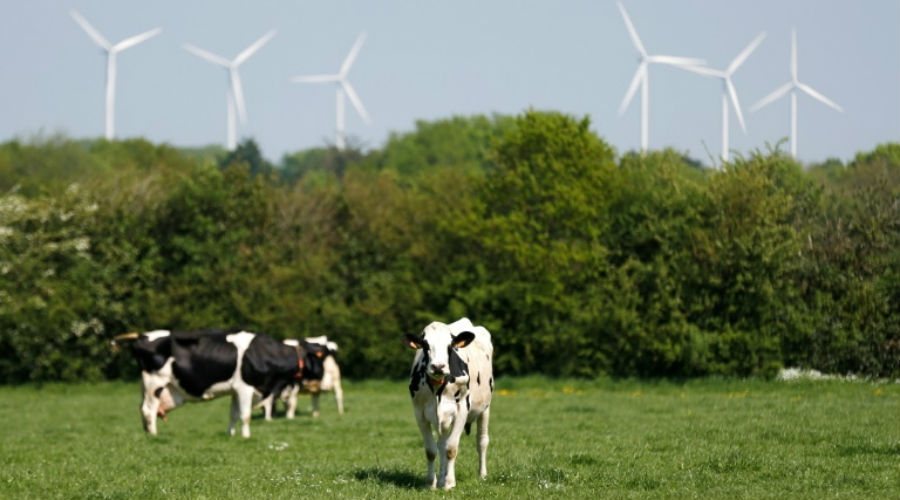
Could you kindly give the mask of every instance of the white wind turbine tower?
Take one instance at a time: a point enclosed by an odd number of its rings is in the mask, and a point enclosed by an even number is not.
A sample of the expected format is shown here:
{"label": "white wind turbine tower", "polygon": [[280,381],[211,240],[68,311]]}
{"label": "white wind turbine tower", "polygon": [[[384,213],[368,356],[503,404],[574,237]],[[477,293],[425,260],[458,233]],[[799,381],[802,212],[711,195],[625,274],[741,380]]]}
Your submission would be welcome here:
{"label": "white wind turbine tower", "polygon": [[247,121],[246,109],[240,77],[238,70],[239,66],[247,60],[277,34],[277,30],[272,29],[255,42],[238,54],[234,59],[230,61],[220,56],[199,48],[190,44],[183,44],[186,50],[203,59],[226,69],[228,73],[229,85],[229,90],[226,95],[227,115],[227,150],[235,150],[237,142],[235,116],[235,105],[242,125],[246,125]]}
{"label": "white wind turbine tower", "polygon": [[358,37],[342,64],[337,74],[325,74],[293,77],[292,81],[298,83],[334,83],[336,87],[336,139],[335,144],[338,150],[343,150],[345,146],[344,133],[344,93],[348,97],[360,116],[368,123],[372,122],[360,99],[347,79],[347,75],[361,48],[366,38],[366,33],[364,30]]}
{"label": "white wind turbine tower", "polygon": [[619,109],[619,116],[623,115],[640,84],[641,88],[641,151],[646,152],[648,148],[649,124],[649,112],[648,65],[653,64],[665,64],[685,69],[692,66],[702,66],[706,62],[701,59],[689,58],[661,55],[649,55],[643,45],[621,1],[617,4],[632,40],[640,55],[638,67]]}
{"label": "white wind turbine tower", "polygon": [[95,29],[80,13],[73,9],[69,13],[76,22],[99,47],[103,49],[107,56],[106,93],[105,106],[106,110],[105,119],[105,138],[111,141],[114,137],[114,122],[115,114],[114,110],[116,78],[116,58],[117,54],[146,40],[161,33],[162,28],[157,28],[125,39],[113,45]]}
{"label": "white wind turbine tower", "polygon": [[722,103],[722,161],[728,161],[729,157],[729,98],[733,106],[742,130],[746,133],[746,128],[736,90],[731,78],[734,73],[745,61],[763,40],[767,36],[764,31],[748,44],[743,50],[729,65],[724,71],[705,67],[691,67],[687,69],[706,76],[722,79],[723,87],[721,99]]}
{"label": "white wind turbine tower", "polygon": [[795,159],[797,156],[797,124],[798,120],[797,101],[797,90],[804,92],[815,99],[842,113],[844,111],[841,107],[808,85],[799,81],[798,77],[797,44],[796,30],[792,27],[792,45],[790,67],[791,81],[783,85],[759,101],[751,108],[751,112],[754,112],[778,99],[790,91],[791,95],[791,154]]}

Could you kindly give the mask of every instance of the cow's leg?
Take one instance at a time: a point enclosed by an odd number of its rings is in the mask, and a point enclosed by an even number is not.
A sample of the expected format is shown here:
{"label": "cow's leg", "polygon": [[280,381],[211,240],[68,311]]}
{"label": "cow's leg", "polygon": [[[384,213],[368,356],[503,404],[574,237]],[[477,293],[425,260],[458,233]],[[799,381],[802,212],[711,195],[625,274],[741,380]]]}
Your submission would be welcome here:
{"label": "cow's leg", "polygon": [[235,433],[236,423],[240,415],[240,410],[238,404],[238,397],[236,392],[232,394],[230,416],[230,423],[228,431],[230,436],[233,436]]}
{"label": "cow's leg", "polygon": [[319,402],[320,392],[314,392],[311,394],[312,404],[312,416],[316,419],[319,415]]}
{"label": "cow's leg", "polygon": [[439,470],[437,474],[436,487],[446,489],[447,482],[448,462],[448,441],[449,435],[442,433],[438,436],[437,447],[437,452],[439,456]]}
{"label": "cow's leg", "polygon": [[455,462],[458,452],[460,439],[467,417],[465,413],[460,412],[455,419],[450,432],[446,439],[442,436],[444,443],[442,459],[441,476],[443,483],[439,479],[438,486],[448,491],[455,487]]}
{"label": "cow's leg", "polygon": [[488,427],[489,422],[490,408],[488,408],[477,418],[477,441],[479,457],[479,476],[484,479],[487,475],[486,460],[486,453],[489,442]]}
{"label": "cow's leg", "polygon": [[271,420],[272,409],[274,406],[273,395],[271,394],[265,398],[261,398],[261,394],[254,392],[254,403],[252,407],[253,410],[262,409],[265,420]]}
{"label": "cow's leg", "polygon": [[160,399],[153,393],[156,391],[148,390],[144,390],[144,397],[140,408],[141,410],[143,423],[145,431],[152,435],[157,435],[156,420],[160,405]]}
{"label": "cow's leg", "polygon": [[297,404],[299,389],[299,383],[294,385],[290,388],[286,402],[286,419],[293,419],[295,416]]}
{"label": "cow's leg", "polygon": [[154,436],[157,434],[156,421],[157,416],[160,406],[159,394],[163,391],[163,387],[153,381],[153,377],[145,372],[142,375],[142,381],[143,399],[140,408],[142,416],[143,426],[146,432]]}
{"label": "cow's leg", "polygon": [[268,396],[264,400],[267,406],[264,406],[265,412],[265,420],[272,420],[272,415],[277,408],[278,400],[283,399],[287,402],[286,396],[289,396],[290,392],[294,389],[295,385],[286,380],[282,379],[276,381],[272,386]]}
{"label": "cow's leg", "polygon": [[[252,401],[254,389],[251,385],[244,387],[240,387],[235,390],[235,397],[242,425],[242,437],[246,438],[250,438],[250,424],[252,408]],[[234,410],[232,410],[232,419],[234,419]]]}
{"label": "cow's leg", "polygon": [[264,418],[267,422],[272,420],[273,407],[275,406],[275,394],[271,394],[264,399],[262,403],[264,412]]}
{"label": "cow's leg", "polygon": [[426,483],[433,489],[437,486],[434,463],[437,452],[437,447],[435,443],[432,429],[430,424],[425,417],[423,408],[414,408],[414,414],[421,434],[422,434],[425,452],[427,460],[427,468]]}
{"label": "cow's leg", "polygon": [[341,378],[337,377],[334,383],[334,393],[337,404],[339,414],[344,414],[343,399],[343,394],[340,379]]}

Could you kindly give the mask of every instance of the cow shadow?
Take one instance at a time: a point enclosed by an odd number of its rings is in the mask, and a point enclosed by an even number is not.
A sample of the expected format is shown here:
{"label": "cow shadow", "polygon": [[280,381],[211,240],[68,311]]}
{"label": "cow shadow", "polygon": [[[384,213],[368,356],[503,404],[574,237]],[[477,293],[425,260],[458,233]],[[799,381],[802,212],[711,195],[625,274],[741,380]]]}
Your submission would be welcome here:
{"label": "cow shadow", "polygon": [[425,487],[424,476],[407,471],[395,468],[391,469],[387,469],[379,467],[371,467],[367,468],[356,469],[353,473],[354,478],[359,481],[376,481],[380,483],[393,485],[399,487],[409,489],[417,489]]}

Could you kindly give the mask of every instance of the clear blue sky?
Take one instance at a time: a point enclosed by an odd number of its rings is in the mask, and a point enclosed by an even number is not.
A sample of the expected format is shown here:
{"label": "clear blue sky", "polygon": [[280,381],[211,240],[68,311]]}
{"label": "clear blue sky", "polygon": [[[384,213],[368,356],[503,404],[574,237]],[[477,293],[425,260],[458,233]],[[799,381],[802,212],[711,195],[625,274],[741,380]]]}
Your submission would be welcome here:
{"label": "clear blue sky", "polygon": [[[614,1],[341,1],[91,1],[7,0],[0,4],[0,140],[61,132],[74,138],[103,136],[105,57],[67,13],[75,7],[112,43],[161,25],[164,33],[119,55],[116,130],[118,137],[140,136],[185,147],[225,142],[225,72],[181,49],[188,42],[230,59],[272,27],[280,33],[241,68],[249,120],[238,136],[254,136],[268,158],[334,141],[334,90],[326,85],[296,85],[288,80],[295,75],[336,72],[357,35],[365,28],[369,35],[348,77],[373,118],[368,125],[347,104],[346,131],[369,147],[381,147],[391,133],[413,130],[415,120],[494,112],[514,114],[530,107],[592,117],[593,129],[621,153],[639,146],[639,98],[621,118],[616,111],[637,66],[637,56]],[[746,116],[748,134],[742,134],[732,113],[731,148],[746,152],[789,135],[790,101],[785,98],[751,115],[748,107],[789,79],[790,29],[795,25],[799,36],[799,78],[842,106],[846,112],[837,112],[804,95],[799,98],[799,158],[807,162],[834,157],[847,159],[882,142],[900,140],[900,2],[893,0],[696,0],[674,1],[623,0],[648,52],[703,58],[714,68],[723,68],[762,30],[769,36],[733,77]],[[720,82],[672,68],[657,66],[650,69],[650,148],[670,146],[708,162],[706,148],[718,155],[720,144]]]}

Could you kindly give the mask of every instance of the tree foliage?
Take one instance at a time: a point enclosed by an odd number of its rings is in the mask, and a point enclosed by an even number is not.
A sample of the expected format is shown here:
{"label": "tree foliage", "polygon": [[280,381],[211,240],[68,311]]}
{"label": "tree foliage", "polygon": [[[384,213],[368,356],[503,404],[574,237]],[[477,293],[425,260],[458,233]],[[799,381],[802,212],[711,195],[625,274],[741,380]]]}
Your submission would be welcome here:
{"label": "tree foliage", "polygon": [[590,129],[589,119],[531,110],[518,116],[464,117],[417,123],[414,132],[392,135],[383,148],[370,151],[318,148],[285,155],[277,165],[266,160],[251,139],[230,153],[215,149],[181,150],[140,140],[75,142],[59,136],[0,144],[0,381],[92,379],[135,375],[134,362],[109,350],[108,340],[117,333],[163,328],[244,327],[283,338],[326,334],[341,345],[342,368],[351,377],[400,377],[408,370],[410,355],[399,339],[435,320],[450,321],[465,315],[493,331],[498,374],[603,375],[630,376],[769,375],[786,365],[878,376],[900,377],[900,240],[900,145],[885,143],[845,164],[836,159],[804,168],[779,151],[754,152],[712,171],[672,150],[619,155]]}

